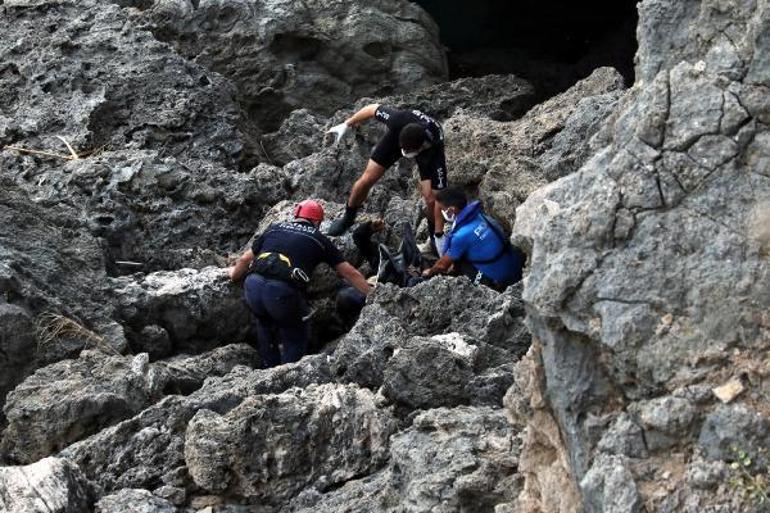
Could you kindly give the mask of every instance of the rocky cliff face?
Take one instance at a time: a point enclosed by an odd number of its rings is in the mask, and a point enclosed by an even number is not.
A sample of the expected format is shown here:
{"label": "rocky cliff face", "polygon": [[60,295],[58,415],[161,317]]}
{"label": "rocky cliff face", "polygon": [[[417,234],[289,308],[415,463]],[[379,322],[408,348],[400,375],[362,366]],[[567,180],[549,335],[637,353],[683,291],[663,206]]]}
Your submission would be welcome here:
{"label": "rocky cliff face", "polygon": [[[533,86],[513,75],[446,81],[445,59],[433,21],[407,1],[126,1],[6,0],[0,3],[0,399],[0,506],[11,512],[493,512],[753,511],[761,498],[770,432],[768,393],[770,209],[769,6],[766,0],[740,2],[647,0],[641,3],[635,83],[628,91],[616,70],[600,68],[558,96],[537,104]],[[379,285],[349,333],[334,313],[335,276],[326,269],[315,274],[310,289],[319,352],[295,364],[260,371],[248,335],[248,312],[221,267],[269,222],[286,217],[295,201],[313,195],[335,216],[382,129],[370,123],[338,146],[325,146],[323,131],[371,100],[423,108],[445,123],[450,180],[479,196],[530,256],[525,282],[500,294],[458,278],[438,278],[410,289]],[[361,217],[383,217],[389,226],[382,239],[395,245],[400,222],[420,223],[412,162],[402,161],[379,181]],[[362,263],[348,235],[334,240],[354,264]]]}
{"label": "rocky cliff face", "polygon": [[[574,511],[578,503],[590,511],[749,511],[752,505],[727,485],[731,471],[724,462],[737,460],[740,450],[755,456],[750,472],[757,473],[767,464],[762,453],[770,441],[767,416],[768,278],[770,271],[765,242],[755,226],[770,223],[765,210],[770,193],[768,148],[768,90],[770,71],[767,60],[770,11],[765,1],[724,5],[717,2],[646,1],[640,5],[638,81],[602,130],[603,145],[580,171],[535,192],[517,211],[516,235],[532,241],[531,265],[524,291],[529,326],[536,340],[531,356],[531,406],[540,412],[529,425],[522,456],[526,463],[527,485],[523,499],[527,507],[549,511]],[[736,398],[720,396],[711,390],[730,382],[744,391]],[[573,484],[570,502],[548,485],[556,481]]]}

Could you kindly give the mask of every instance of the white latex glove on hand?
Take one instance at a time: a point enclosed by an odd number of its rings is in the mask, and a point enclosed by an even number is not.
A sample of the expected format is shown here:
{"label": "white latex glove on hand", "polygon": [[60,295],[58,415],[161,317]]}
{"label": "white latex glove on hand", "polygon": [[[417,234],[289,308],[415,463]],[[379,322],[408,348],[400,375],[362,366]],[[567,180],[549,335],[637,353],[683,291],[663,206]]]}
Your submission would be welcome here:
{"label": "white latex glove on hand", "polygon": [[439,257],[443,257],[444,255],[444,246],[446,238],[446,237],[447,236],[444,235],[440,236],[434,236],[434,240],[436,248],[436,251]]}
{"label": "white latex glove on hand", "polygon": [[333,134],[334,138],[333,144],[339,143],[342,138],[343,138],[350,128],[345,122],[344,122],[340,124],[333,127],[326,132],[328,134]]}

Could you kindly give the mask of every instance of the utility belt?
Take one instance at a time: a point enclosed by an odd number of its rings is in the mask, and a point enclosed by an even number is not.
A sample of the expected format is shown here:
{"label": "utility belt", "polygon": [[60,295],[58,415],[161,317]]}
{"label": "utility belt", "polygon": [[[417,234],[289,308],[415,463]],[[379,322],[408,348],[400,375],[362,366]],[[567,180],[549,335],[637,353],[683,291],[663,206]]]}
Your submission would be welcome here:
{"label": "utility belt", "polygon": [[255,273],[267,278],[282,281],[301,289],[306,288],[310,280],[308,276],[301,268],[292,266],[291,258],[281,253],[271,252],[263,252],[255,257],[249,268],[249,273]]}

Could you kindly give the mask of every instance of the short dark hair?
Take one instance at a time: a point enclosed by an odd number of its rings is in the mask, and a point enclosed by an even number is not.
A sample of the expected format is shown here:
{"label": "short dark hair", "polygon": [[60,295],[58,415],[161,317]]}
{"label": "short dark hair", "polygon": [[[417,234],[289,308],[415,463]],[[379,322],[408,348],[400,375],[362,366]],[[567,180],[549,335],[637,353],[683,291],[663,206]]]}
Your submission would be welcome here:
{"label": "short dark hair", "polygon": [[408,152],[419,150],[425,141],[426,137],[425,128],[421,125],[417,123],[411,123],[404,126],[401,130],[399,136],[399,144],[401,148]]}
{"label": "short dark hair", "polygon": [[439,190],[436,194],[436,201],[447,207],[455,207],[460,210],[464,209],[469,201],[464,191],[458,188],[450,188]]}

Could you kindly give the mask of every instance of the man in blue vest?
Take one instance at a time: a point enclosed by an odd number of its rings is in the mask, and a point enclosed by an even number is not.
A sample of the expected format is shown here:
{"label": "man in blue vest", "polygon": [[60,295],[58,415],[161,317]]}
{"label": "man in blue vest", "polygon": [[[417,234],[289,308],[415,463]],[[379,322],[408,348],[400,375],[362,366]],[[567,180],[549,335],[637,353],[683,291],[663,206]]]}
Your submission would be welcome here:
{"label": "man in blue vest", "polygon": [[294,212],[295,221],[274,223],[255,240],[253,244],[229,270],[230,279],[235,282],[240,281],[245,275],[244,289],[246,302],[252,312],[257,339],[257,348],[264,368],[297,361],[306,354],[309,341],[309,325],[310,309],[305,294],[305,288],[315,268],[322,262],[330,266],[363,296],[369,294],[371,287],[360,272],[343,258],[340,252],[318,229],[324,217],[323,207],[314,200],[305,200],[296,206]]}
{"label": "man in blue vest", "polygon": [[443,255],[431,268],[424,271],[423,276],[428,277],[438,274],[444,274],[454,270],[469,277],[474,283],[486,285],[500,292],[521,279],[525,258],[521,252],[512,246],[497,222],[486,216],[479,201],[468,203],[467,197],[463,191],[455,188],[448,188],[438,192],[436,196],[437,205],[446,221],[453,222],[453,226],[446,238],[443,249]]}

